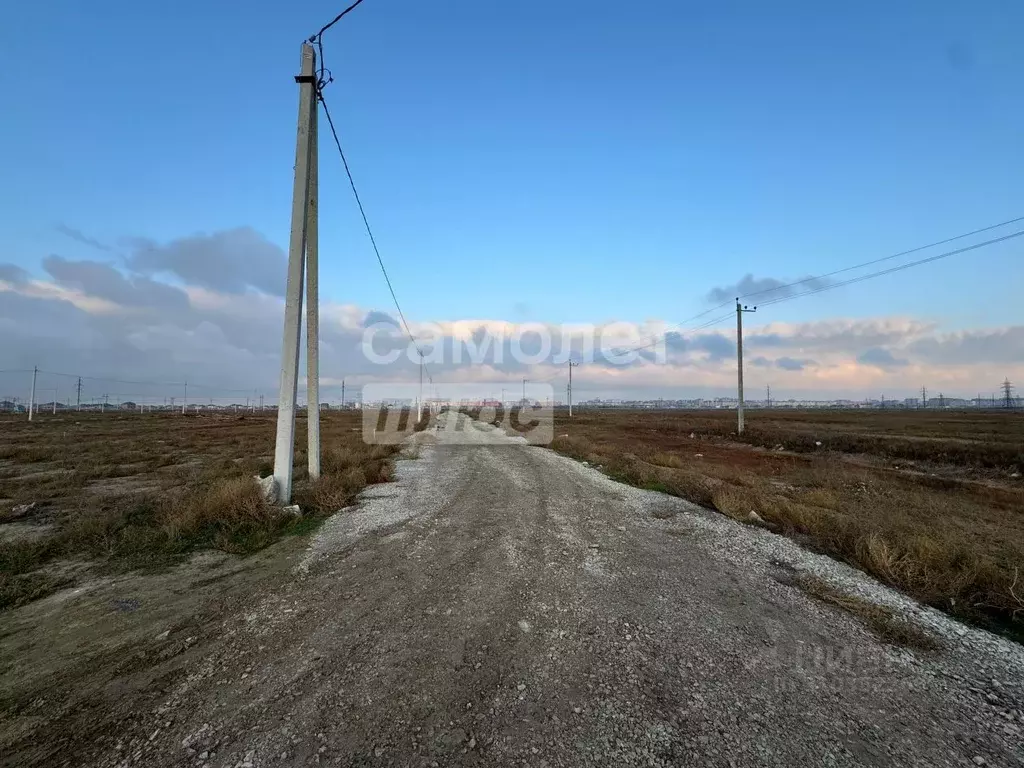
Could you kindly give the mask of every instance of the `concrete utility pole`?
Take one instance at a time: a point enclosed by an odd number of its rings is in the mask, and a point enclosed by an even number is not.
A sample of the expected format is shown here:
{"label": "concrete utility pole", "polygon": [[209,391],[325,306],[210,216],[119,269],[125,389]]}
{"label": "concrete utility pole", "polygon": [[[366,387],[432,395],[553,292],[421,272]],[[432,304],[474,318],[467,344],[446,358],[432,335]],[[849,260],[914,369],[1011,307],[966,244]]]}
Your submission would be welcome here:
{"label": "concrete utility pole", "polygon": [[771,407],[771,390],[770,385],[766,385],[766,407],[770,409]]}
{"label": "concrete utility pole", "polygon": [[420,360],[419,367],[419,390],[417,402],[417,422],[422,421],[423,405],[423,355],[422,351],[419,351],[419,356]]}
{"label": "concrete utility pole", "polygon": [[344,411],[345,408],[345,379],[343,378],[341,385],[341,406]]}
{"label": "concrete utility pole", "polygon": [[571,419],[573,414],[572,407],[572,369],[580,364],[568,361],[569,368],[567,393],[568,405],[568,414]]}
{"label": "concrete utility pole", "polygon": [[187,403],[187,379],[184,383],[184,394],[182,404],[182,415],[185,415],[186,411]]}
{"label": "concrete utility pole", "polygon": [[925,387],[922,387],[922,393],[921,408],[927,408],[927,391]]}
{"label": "concrete utility pole", "polygon": [[52,414],[56,416],[57,408],[58,390],[58,386],[55,384],[54,390],[54,394]]}
{"label": "concrete utility pole", "polygon": [[525,378],[524,377],[522,381],[523,385],[523,394],[522,403],[524,407],[526,403],[526,389],[527,379]]}
{"label": "concrete utility pole", "polygon": [[30,400],[29,404],[28,419],[30,422],[33,418],[33,413],[35,405],[35,398],[38,368],[34,366],[33,371]]}
{"label": "concrete utility pole", "polygon": [[306,298],[307,344],[307,445],[308,475],[311,480],[318,480],[321,472],[320,430],[319,359],[318,250],[318,110],[314,101],[310,121],[308,187],[306,215]]}
{"label": "concrete utility pole", "polygon": [[748,308],[740,304],[738,297],[736,301],[737,325],[737,348],[738,370],[738,402],[737,413],[738,421],[737,434],[742,436],[744,429],[744,402],[743,379],[742,315],[745,312],[756,312],[756,306],[752,308]]}
{"label": "concrete utility pole", "polygon": [[304,42],[301,49],[301,71],[295,79],[299,86],[299,98],[287,280],[275,451],[274,476],[278,490],[278,502],[290,503],[294,454],[295,416],[305,253],[307,237],[307,212],[310,188],[311,132],[315,107],[316,56],[312,45]]}
{"label": "concrete utility pole", "polygon": [[81,397],[82,381],[81,377],[78,377],[77,386],[76,411],[81,411]]}

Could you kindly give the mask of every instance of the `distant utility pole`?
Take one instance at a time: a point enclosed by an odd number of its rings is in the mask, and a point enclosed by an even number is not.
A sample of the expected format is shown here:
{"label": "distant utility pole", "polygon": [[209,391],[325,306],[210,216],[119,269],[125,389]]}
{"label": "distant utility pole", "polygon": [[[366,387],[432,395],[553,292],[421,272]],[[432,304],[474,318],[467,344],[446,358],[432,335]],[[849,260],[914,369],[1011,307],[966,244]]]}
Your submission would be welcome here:
{"label": "distant utility pole", "polygon": [[737,413],[738,423],[737,434],[742,436],[744,429],[744,403],[743,380],[742,319],[743,312],[756,312],[756,307],[750,308],[740,304],[737,296],[736,302],[737,324],[737,349],[738,371],[738,402]]}
{"label": "distant utility pole", "polygon": [[419,364],[419,389],[417,401],[417,422],[422,420],[423,408],[423,352],[418,350],[420,359]]}
{"label": "distant utility pole", "polygon": [[526,402],[526,389],[527,379],[525,378],[524,377],[522,381],[523,385],[523,392],[522,405],[525,406]]}
{"label": "distant utility pole", "polygon": [[1014,387],[1008,378],[1001,384],[1004,394],[1004,404],[1006,408],[1013,408],[1013,391]]}
{"label": "distant utility pole", "polygon": [[28,416],[30,422],[33,418],[33,414],[35,403],[35,398],[38,368],[34,366],[33,373],[30,398]]}
{"label": "distant utility pole", "polygon": [[771,389],[769,383],[766,387],[766,407],[770,409],[771,407]]}
{"label": "distant utility pole", "polygon": [[939,407],[944,409],[945,405],[944,400],[944,396],[942,392],[940,392],[938,397],[939,401]]}
{"label": "distant utility pole", "polygon": [[[311,186],[312,134],[316,127],[316,56],[312,44],[303,43],[301,49],[301,72],[295,79],[299,86],[299,96],[286,293],[274,466],[274,476],[278,490],[278,501],[287,504],[291,499],[295,423],[303,286],[309,219],[309,206]],[[307,313],[315,313],[319,308],[307,304]],[[308,454],[319,456],[319,446]],[[318,348],[318,344],[310,343],[310,348]]]}
{"label": "distant utility pole", "polygon": [[343,410],[345,407],[345,379],[343,378],[341,385],[341,405]]}
{"label": "distant utility pole", "polygon": [[570,360],[568,363],[569,367],[567,397],[568,395],[568,410],[569,416],[571,419],[573,414],[572,407],[572,369],[580,364],[579,363],[575,363]]}
{"label": "distant utility pole", "polygon": [[926,409],[927,405],[927,391],[925,387],[922,387],[922,392],[921,407]]}
{"label": "distant utility pole", "polygon": [[187,403],[187,379],[184,383],[184,394],[182,404],[182,415],[185,415],[186,411]]}
{"label": "distant utility pole", "polygon": [[54,394],[52,414],[56,416],[57,409],[58,391],[58,387],[55,383]]}
{"label": "distant utility pole", "polygon": [[81,377],[78,377],[77,386],[76,411],[81,411],[81,399],[82,381]]}
{"label": "distant utility pole", "polygon": [[105,413],[105,409],[108,403],[108,395],[104,393],[103,398],[103,402],[101,405],[101,413]]}

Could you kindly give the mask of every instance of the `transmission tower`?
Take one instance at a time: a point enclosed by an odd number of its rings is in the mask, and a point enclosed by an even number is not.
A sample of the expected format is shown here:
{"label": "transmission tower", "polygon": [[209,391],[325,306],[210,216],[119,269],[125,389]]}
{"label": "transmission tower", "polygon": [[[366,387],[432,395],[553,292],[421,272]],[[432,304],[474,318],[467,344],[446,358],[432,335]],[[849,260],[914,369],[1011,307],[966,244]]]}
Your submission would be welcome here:
{"label": "transmission tower", "polygon": [[1014,408],[1014,401],[1013,394],[1014,386],[1007,377],[1001,385],[1004,393],[1004,404],[1006,408]]}

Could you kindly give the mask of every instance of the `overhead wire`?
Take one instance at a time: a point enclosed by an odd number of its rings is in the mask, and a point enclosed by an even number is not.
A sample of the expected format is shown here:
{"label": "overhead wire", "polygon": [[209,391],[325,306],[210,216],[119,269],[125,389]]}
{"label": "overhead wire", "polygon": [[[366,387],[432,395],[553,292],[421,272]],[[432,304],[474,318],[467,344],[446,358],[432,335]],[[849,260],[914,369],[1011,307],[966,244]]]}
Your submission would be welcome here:
{"label": "overhead wire", "polygon": [[[93,381],[133,385],[138,386],[187,387],[191,389],[203,389],[224,392],[248,393],[254,391],[250,388],[231,388],[181,381],[176,382],[156,381],[140,381],[128,380],[106,377],[90,376],[38,369],[38,373],[47,375],[60,376],[70,378],[79,378],[85,381]],[[31,369],[23,372],[32,373]]]}
{"label": "overhead wire", "polygon": [[[1021,216],[890,255],[874,259],[819,275],[809,277],[789,283],[740,295],[737,299],[749,299],[750,297],[782,290],[796,286],[826,279],[830,277],[918,252],[1020,222],[1024,221],[1024,216]],[[763,307],[806,296],[902,270],[994,244],[1017,237],[1024,233],[1019,232],[985,241],[960,249],[913,261],[906,264],[811,289],[803,292],[777,297],[758,304]],[[731,299],[717,305],[675,325],[667,327],[661,333],[690,322],[731,304]],[[637,349],[642,349],[657,344],[657,337],[652,337],[653,342]],[[630,352],[629,348],[622,352]]]}
{"label": "overhead wire", "polygon": [[760,307],[765,307],[860,282],[940,260],[946,258],[1019,237],[1024,236],[1024,229],[1010,234],[946,252],[856,277],[819,287],[796,294],[771,299],[758,305]]}
{"label": "overhead wire", "polygon": [[787,289],[799,285],[821,280],[851,271],[905,256],[986,232],[1024,221],[1024,216],[1021,216],[931,243],[843,268],[820,275],[811,276],[785,284],[747,293],[737,297],[744,299],[763,294]]}
{"label": "overhead wire", "polygon": [[402,309],[392,282],[385,265],[367,215],[339,136],[324,95],[324,89],[334,78],[325,66],[322,40],[323,34],[364,1],[356,0],[337,15],[329,22],[320,28],[318,32],[309,38],[309,42],[317,46],[318,60],[318,77],[315,85],[316,97],[322,107],[332,135],[373,250],[405,332],[420,358],[420,362],[431,384],[433,383],[432,374],[424,359],[424,354],[413,333]]}
{"label": "overhead wire", "polygon": [[[758,307],[766,307],[897,272],[1024,236],[1024,229],[1009,234],[881,270],[794,294],[779,297],[760,303]],[[1019,217],[895,254],[864,262],[817,276],[807,278],[787,284],[742,295],[737,298],[745,298],[819,280],[914,253],[1019,222],[1024,221],[1024,217]],[[684,331],[680,335],[688,334],[711,327],[732,317],[734,313],[731,312]],[[662,336],[657,336],[650,343],[630,348],[620,348],[616,351],[622,354],[644,350],[662,342]],[[726,301],[677,324],[675,327],[707,315],[733,302]]]}
{"label": "overhead wire", "polygon": [[364,0],[357,0],[342,11],[329,22],[320,28],[320,30],[309,38],[309,42],[316,45],[317,51],[318,71],[317,83],[318,91],[333,81],[333,77],[324,62],[322,39],[323,33],[339,22],[342,18],[361,4]]}
{"label": "overhead wire", "polygon": [[[322,105],[374,251],[406,333],[422,359],[422,353],[413,335],[399,303],[369,223],[349,166],[323,94],[323,88],[334,79],[324,64],[322,35],[363,2],[356,0],[308,39],[318,47],[319,75],[316,87],[317,97]],[[1021,216],[900,252],[838,269],[824,274],[804,278],[788,283],[747,293],[737,297],[744,299],[785,290],[895,259],[1023,221]],[[900,271],[1024,235],[1024,230],[1015,233],[894,267],[793,294],[770,299],[759,306],[768,306]],[[732,303],[726,301],[663,330],[652,342],[631,348],[614,350],[621,353],[641,351],[658,344],[666,332],[706,316]],[[731,312],[683,332],[691,333],[716,325],[732,316]],[[548,381],[557,377],[557,373],[540,381]]]}
{"label": "overhead wire", "polygon": [[[422,360],[424,355],[413,334],[404,314],[383,260],[355,182],[322,90],[318,88],[317,97],[324,111],[333,138],[341,159],[363,222],[378,263],[387,285],[389,292],[407,335]],[[431,384],[432,380],[427,364],[422,362]]]}

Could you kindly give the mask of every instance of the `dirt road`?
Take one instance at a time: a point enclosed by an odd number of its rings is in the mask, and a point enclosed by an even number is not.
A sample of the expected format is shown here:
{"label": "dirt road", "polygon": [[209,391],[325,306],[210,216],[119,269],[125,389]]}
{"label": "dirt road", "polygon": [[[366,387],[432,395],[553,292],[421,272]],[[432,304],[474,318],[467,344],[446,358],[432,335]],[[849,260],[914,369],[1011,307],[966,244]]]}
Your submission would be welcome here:
{"label": "dirt road", "polygon": [[[541,448],[522,445],[478,423],[448,413],[443,431],[422,434],[418,458],[400,462],[397,482],[373,488],[356,510],[333,517],[282,579],[249,596],[241,608],[222,617],[187,674],[158,695],[146,690],[122,690],[119,725],[61,758],[70,764],[256,766],[328,764],[352,766],[969,765],[1024,765],[1024,649],[911,604],[853,571],[762,530],[737,524],[674,498],[617,484],[590,468]],[[810,598],[789,583],[797,571],[808,571],[904,611],[946,646],[928,655],[883,644],[847,614]]]}

